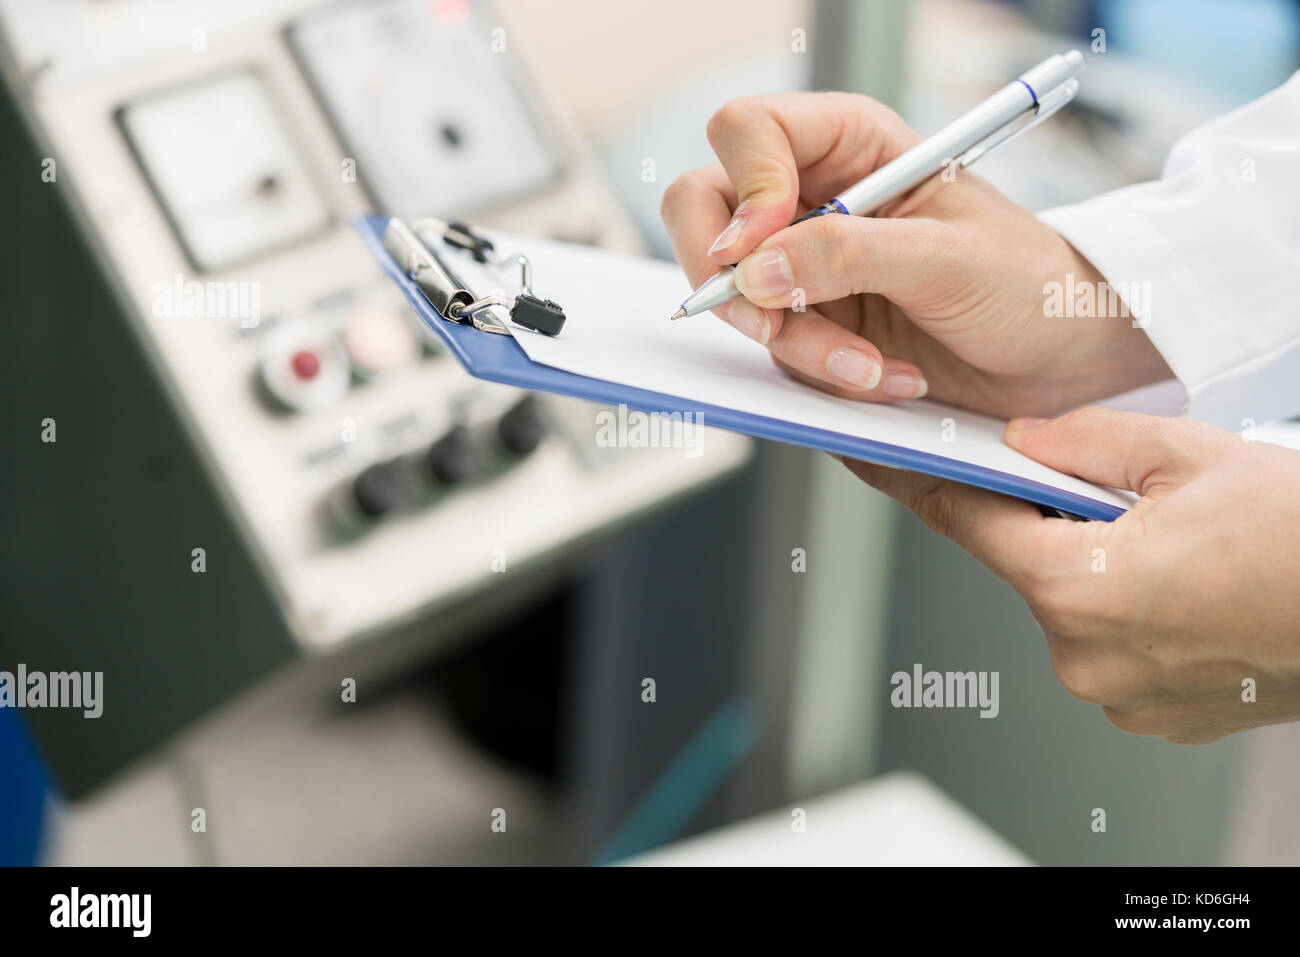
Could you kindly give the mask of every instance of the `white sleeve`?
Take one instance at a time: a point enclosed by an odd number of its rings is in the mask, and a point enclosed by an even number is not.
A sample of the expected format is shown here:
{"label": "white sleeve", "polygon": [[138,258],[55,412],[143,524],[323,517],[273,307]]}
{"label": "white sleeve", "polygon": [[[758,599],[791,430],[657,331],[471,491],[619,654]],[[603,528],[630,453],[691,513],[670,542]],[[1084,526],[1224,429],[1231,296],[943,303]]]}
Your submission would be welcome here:
{"label": "white sleeve", "polygon": [[1299,72],[1282,87],[1189,133],[1173,146],[1160,181],[1127,187],[1079,204],[1045,211],[1039,217],[1062,235],[1120,291],[1137,282],[1148,300],[1145,309],[1137,310],[1148,335],[1186,391],[1185,413],[1226,428],[1241,429],[1246,420],[1263,422],[1300,413],[1300,171],[1300,76]]}

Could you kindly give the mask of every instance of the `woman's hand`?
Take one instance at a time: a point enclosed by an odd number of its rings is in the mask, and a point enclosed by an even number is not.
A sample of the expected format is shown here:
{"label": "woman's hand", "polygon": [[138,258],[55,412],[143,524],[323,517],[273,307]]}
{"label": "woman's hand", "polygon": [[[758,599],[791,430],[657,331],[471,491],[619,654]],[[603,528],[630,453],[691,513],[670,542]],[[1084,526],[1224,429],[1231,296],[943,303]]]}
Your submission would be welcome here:
{"label": "woman's hand", "polygon": [[1256,442],[1196,422],[1086,408],[1049,421],[1015,420],[1007,427],[1006,443],[1037,461],[1091,481],[1138,492],[1142,497],[1130,511],[1112,523],[1043,518],[1033,506],[981,490],[860,462],[845,462],[858,476],[912,508],[932,529],[947,535],[1006,580],[1023,596],[1045,633],[1052,664],[1063,687],[1079,698],[1099,705],[1121,730],[1182,743],[1205,743],[1237,731],[1300,717],[1300,452]]}
{"label": "woman's hand", "polygon": [[805,382],[850,397],[884,402],[927,394],[948,403],[998,415],[1046,415],[1169,377],[1170,372],[1143,332],[1128,318],[1065,318],[1044,316],[1045,284],[1072,276],[1076,289],[1103,277],[1055,232],[968,171],[936,176],[871,217],[828,215],[789,227],[794,217],[827,200],[920,140],[895,113],[865,96],[840,93],[807,93],[748,98],[729,102],[710,121],[707,135],[722,164],[685,174],[668,188],[661,209],[680,262],[694,287],[726,264],[738,263],[737,284],[745,296],[715,311],[739,330],[768,347],[777,363]]}

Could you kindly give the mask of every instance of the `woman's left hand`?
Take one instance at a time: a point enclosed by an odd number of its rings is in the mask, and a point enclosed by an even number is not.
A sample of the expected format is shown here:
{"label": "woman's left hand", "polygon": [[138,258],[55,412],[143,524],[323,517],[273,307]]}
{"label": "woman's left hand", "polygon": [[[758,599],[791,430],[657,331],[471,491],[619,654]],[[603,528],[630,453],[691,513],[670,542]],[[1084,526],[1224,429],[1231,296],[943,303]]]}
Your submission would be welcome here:
{"label": "woman's left hand", "polygon": [[1006,428],[1006,443],[1034,460],[1084,479],[1140,493],[1136,506],[1113,522],[1080,522],[1043,517],[1034,506],[967,486],[856,461],[845,462],[859,477],[910,507],[934,530],[953,539],[1020,592],[1045,633],[1052,664],[1061,684],[1077,698],[1100,705],[1113,724],[1129,733],[1158,736],[1177,743],[1207,743],[1239,730],[1300,719],[1300,453],[1186,420],[1086,408],[1052,420],[1015,420]]}

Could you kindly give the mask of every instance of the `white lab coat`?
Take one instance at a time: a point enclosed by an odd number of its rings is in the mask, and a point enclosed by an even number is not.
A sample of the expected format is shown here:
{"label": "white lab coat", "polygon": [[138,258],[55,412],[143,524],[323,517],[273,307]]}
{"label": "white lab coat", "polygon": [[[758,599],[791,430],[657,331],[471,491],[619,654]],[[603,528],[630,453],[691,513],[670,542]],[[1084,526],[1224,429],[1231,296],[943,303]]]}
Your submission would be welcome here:
{"label": "white lab coat", "polygon": [[[1147,333],[1183,387],[1182,407],[1160,407],[1160,399],[1120,397],[1106,404],[1191,416],[1234,431],[1300,413],[1300,81],[1299,72],[1282,87],[1189,133],[1173,146],[1160,181],[1126,187],[1079,204],[1046,211],[1039,216],[1072,243],[1111,283],[1147,281],[1150,298]],[[1293,758],[1300,747],[1300,722],[1254,732],[1247,743],[1249,758],[1233,818],[1231,864],[1300,864],[1300,832],[1295,825],[1295,801],[1300,795],[1300,772]]]}
{"label": "white lab coat", "polygon": [[1059,232],[1113,284],[1142,283],[1151,300],[1141,314],[1148,335],[1186,391],[1181,408],[1167,408],[1233,430],[1300,413],[1300,159],[1300,76],[1299,72],[1280,88],[1185,135],[1171,150],[1161,179],[1104,194],[1088,201],[1042,212],[1040,218]]}

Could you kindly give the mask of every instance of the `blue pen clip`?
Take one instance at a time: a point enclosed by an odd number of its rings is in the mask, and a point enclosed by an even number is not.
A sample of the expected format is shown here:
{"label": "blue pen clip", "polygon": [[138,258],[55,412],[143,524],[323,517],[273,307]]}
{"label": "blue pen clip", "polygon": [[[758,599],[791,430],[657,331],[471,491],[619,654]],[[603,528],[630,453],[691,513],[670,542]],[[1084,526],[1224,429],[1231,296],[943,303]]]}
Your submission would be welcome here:
{"label": "blue pen clip", "polygon": [[998,146],[1005,144],[1031,129],[1051,116],[1071,101],[1078,92],[1079,84],[1077,79],[1071,78],[1045,96],[1039,99],[1034,109],[1029,111],[991,136],[966,150],[958,159],[958,167],[965,168]]}

